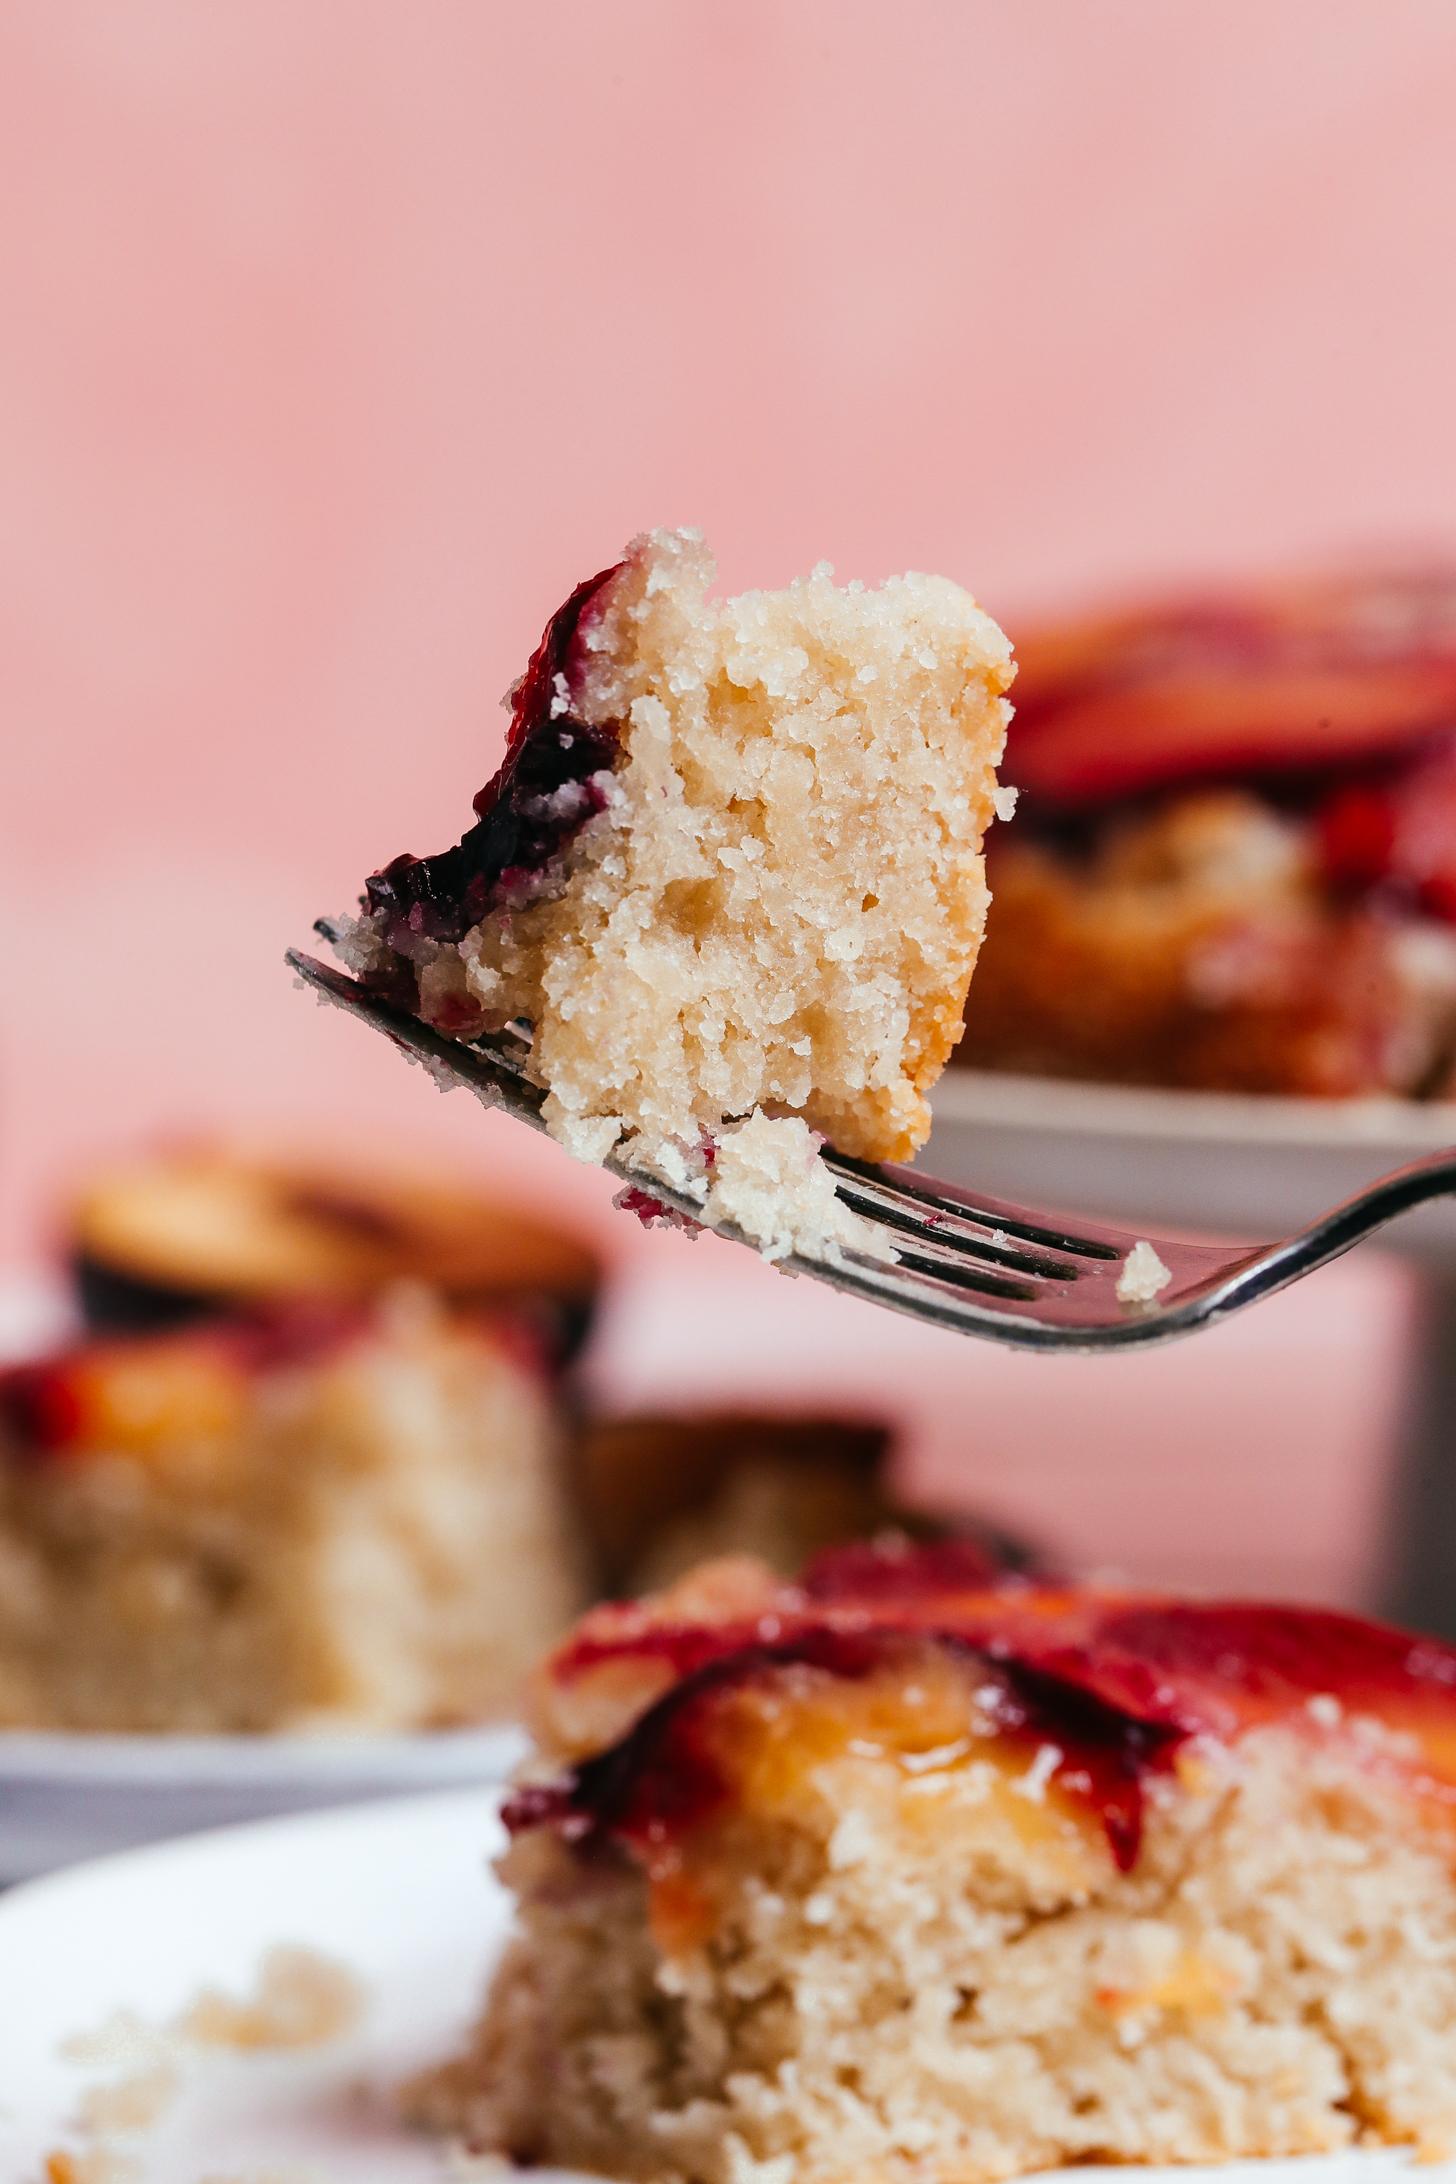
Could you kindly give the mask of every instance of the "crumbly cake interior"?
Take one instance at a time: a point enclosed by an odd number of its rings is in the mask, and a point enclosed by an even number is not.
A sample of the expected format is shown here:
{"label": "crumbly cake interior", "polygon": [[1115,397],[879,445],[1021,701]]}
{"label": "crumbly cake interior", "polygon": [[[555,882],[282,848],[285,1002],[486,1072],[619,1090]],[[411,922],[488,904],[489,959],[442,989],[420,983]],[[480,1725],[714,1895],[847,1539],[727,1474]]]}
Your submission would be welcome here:
{"label": "crumbly cake interior", "polygon": [[[371,884],[372,917],[350,942],[353,961],[378,976],[382,953],[409,961],[416,1005],[431,1022],[462,1035],[526,1018],[552,1129],[574,1153],[594,1161],[619,1146],[673,1183],[709,1185],[715,1155],[724,1165],[709,1215],[748,1223],[758,1240],[802,1242],[834,1216],[831,1202],[811,1203],[804,1151],[811,1130],[855,1156],[904,1159],[923,1143],[931,1122],[925,1097],[954,1045],[987,911],[981,840],[993,813],[1013,667],[1004,635],[955,583],[922,575],[836,588],[826,567],[781,592],[710,598],[713,563],[695,532],[658,532],[635,542],[618,568],[574,597],[569,643],[551,632],[516,695],[515,751],[566,729],[599,769],[533,800],[537,868],[494,873],[468,930],[455,934],[417,887],[428,860],[399,860]],[[552,642],[551,701],[540,721],[522,711]],[[735,1125],[755,1133],[738,1158],[727,1149]],[[547,855],[538,830],[559,824],[562,847]],[[504,775],[476,804],[488,824]]]}
{"label": "crumbly cake interior", "polygon": [[[1456,1893],[1452,1875],[1450,1654],[1335,1617],[1303,1625],[1300,1611],[1232,1610],[1227,1625],[1153,1608],[1163,1650],[1098,1655],[1097,1623],[1076,1622],[1093,1655],[1055,1644],[1067,1598],[1024,1592],[962,1604],[961,1633],[886,1630],[863,1652],[867,1609],[777,1641],[750,1614],[754,1583],[742,1569],[716,1573],[713,1620],[743,1616],[728,1640],[662,1614],[594,1616],[558,1662],[543,1716],[549,1751],[572,1767],[519,1795],[503,1871],[520,1896],[520,1921],[467,2054],[412,2090],[413,2113],[476,2149],[675,2184],[869,2184],[870,2179],[972,2184],[1074,2160],[1197,2161],[1330,2150],[1368,2139],[1446,2152],[1456,2125]],[[1339,1682],[1350,1659],[1367,1662],[1344,1701],[1284,1672],[1308,1637]],[[1155,1666],[1180,1695],[1200,1692],[1196,1730],[1156,1693]]]}
{"label": "crumbly cake interior", "polygon": [[525,1668],[581,1601],[558,1469],[554,1408],[545,1374],[480,1321],[437,1314],[419,1294],[397,1293],[375,1321],[324,1353],[241,1373],[211,1330],[100,1346],[64,1366],[65,1377],[28,1386],[62,1415],[83,1405],[105,1414],[93,1430],[39,1448],[0,1426],[0,1724],[78,1729],[189,1732],[424,1725],[467,1721],[509,1710]]}

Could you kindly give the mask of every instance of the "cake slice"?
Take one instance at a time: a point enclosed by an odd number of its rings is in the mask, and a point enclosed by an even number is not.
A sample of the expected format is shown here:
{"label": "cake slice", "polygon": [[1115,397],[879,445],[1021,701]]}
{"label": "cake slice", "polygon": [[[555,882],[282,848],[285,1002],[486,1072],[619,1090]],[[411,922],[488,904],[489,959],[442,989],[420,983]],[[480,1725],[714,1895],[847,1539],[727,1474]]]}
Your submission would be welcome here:
{"label": "cake slice", "polygon": [[663,1587],[711,1556],[751,1554],[786,1578],[824,1549],[888,1535],[926,1539],[953,1535],[980,1555],[983,1576],[1027,1562],[1027,1548],[971,1518],[940,1516],[909,1506],[895,1485],[895,1438],[886,1425],[863,1417],[718,1409],[593,1418],[581,1428],[572,1465],[573,1493],[599,1594],[616,1598]]}
{"label": "cake slice", "polygon": [[1456,1080],[1456,570],[1431,565],[1237,589],[1034,630],[1023,643],[1012,760],[1024,797],[1016,827],[994,845],[995,929],[977,977],[959,1060],[995,1068],[1243,1093],[1343,1097],[1380,1093],[1448,1097]]}
{"label": "cake slice", "polygon": [[729,1221],[779,1255],[833,1224],[835,1200],[813,1156],[818,1138],[869,1159],[910,1157],[930,1131],[926,1096],[955,1043],[987,909],[981,839],[993,813],[1012,667],[1007,640],[963,590],[945,579],[905,575],[875,589],[835,586],[824,567],[782,592],[710,598],[713,564],[696,532],[638,538],[615,566],[580,586],[554,617],[511,698],[506,762],[476,800],[477,821],[457,846],[436,857],[400,856],[369,880],[364,912],[341,943],[353,968],[443,1032],[464,1038],[525,1020],[550,1128],[579,1157],[598,1161],[617,1148],[679,1188],[699,1186],[709,1219]]}
{"label": "cake slice", "polygon": [[414,2091],[416,2113],[476,2149],[678,2184],[846,2184],[999,2178],[1070,2161],[1202,2161],[1336,2149],[1363,2140],[1449,2151],[1456,2115],[1456,1650],[1321,1609],[1184,1600],[1010,1580],[989,1587],[942,1548],[831,1560],[797,1588],[746,1562],[717,1563],[656,1600],[593,1612],[544,1670],[536,1704],[540,1759],[507,1805],[506,1875],[520,1916],[468,2054]]}
{"label": "cake slice", "polygon": [[459,1306],[504,1307],[537,1323],[555,1354],[575,1350],[587,1331],[603,1270],[597,1257],[570,1229],[450,1177],[426,1177],[368,1162],[293,1157],[216,1143],[200,1142],[155,1149],[103,1167],[87,1180],[70,1211],[70,1264],[91,1326],[123,1332],[177,1324],[214,1314],[364,1302],[408,1280]]}
{"label": "cake slice", "polygon": [[582,1601],[560,1478],[558,1412],[548,1373],[515,1328],[400,1293],[369,1306],[300,1308],[141,1336],[101,1339],[0,1374],[0,1725],[108,1731],[217,1732],[340,1727],[405,1728],[471,1721],[510,1710],[525,1669]]}

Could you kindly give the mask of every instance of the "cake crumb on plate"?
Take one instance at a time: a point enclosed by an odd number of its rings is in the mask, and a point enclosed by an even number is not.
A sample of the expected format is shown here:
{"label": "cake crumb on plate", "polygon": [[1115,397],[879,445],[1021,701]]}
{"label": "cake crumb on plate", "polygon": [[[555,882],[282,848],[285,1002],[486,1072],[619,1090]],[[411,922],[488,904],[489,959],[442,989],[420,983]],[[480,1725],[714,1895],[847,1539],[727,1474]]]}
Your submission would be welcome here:
{"label": "cake crumb on plate", "polygon": [[[238,1997],[213,1986],[201,1989],[173,2019],[154,2025],[131,2011],[119,2011],[94,2030],[67,2039],[60,2050],[67,2058],[119,2073],[81,2089],[73,2126],[81,2144],[46,2155],[44,2184],[140,2184],[145,2172],[136,2152],[145,2135],[164,2120],[190,2080],[222,2051],[276,2055],[324,2046],[348,2034],[362,2015],[366,1989],[349,1968],[313,1949],[281,1943],[263,1954],[253,1992]],[[234,2177],[215,2174],[199,2184],[327,2184],[317,2168],[292,2165]]]}

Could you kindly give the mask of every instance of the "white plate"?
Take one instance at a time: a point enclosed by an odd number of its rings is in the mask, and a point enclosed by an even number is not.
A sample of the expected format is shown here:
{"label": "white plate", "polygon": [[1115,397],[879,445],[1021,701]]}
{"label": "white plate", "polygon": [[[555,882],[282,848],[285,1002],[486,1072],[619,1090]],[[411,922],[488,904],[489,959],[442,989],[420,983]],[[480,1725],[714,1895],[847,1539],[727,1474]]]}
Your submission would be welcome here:
{"label": "white plate", "polygon": [[413,1735],[166,1737],[0,1731],[0,1885],[26,1879],[76,1861],[205,1828],[375,1799],[467,1785],[499,1785],[513,1768],[525,1745],[521,1729],[510,1725]]}
{"label": "white plate", "polygon": [[[128,2006],[155,2023],[180,2010],[204,1983],[246,1990],[262,1950],[275,1941],[303,1944],[341,1960],[365,1981],[370,2003],[358,2028],[328,2047],[284,2058],[256,2055],[205,2064],[174,2109],[136,2145],[145,2184],[195,2184],[208,2174],[236,2177],[303,2164],[335,2184],[440,2184],[447,2173],[441,2152],[402,2131],[393,2116],[392,2089],[413,2070],[449,2053],[476,2006],[488,1964],[504,1933],[508,1904],[482,1864],[499,1837],[492,1799],[458,1794],[228,1831],[105,1861],[21,1890],[0,1905],[0,2177],[30,2184],[46,2150],[75,2141],[68,2128],[80,2092],[98,2073],[58,2056],[59,2045]],[[1229,2166],[1192,2175],[1226,2184],[1388,2184],[1399,2175],[1424,2184],[1454,2184],[1456,2163],[1412,2168],[1406,2155],[1382,2151]],[[1189,2184],[1189,2170],[1147,2170],[1145,2184]],[[1088,2184],[1085,2167],[1066,2173],[1067,2184]]]}
{"label": "white plate", "polygon": [[[1422,1103],[1384,1098],[1330,1101],[1132,1088],[952,1068],[933,1093],[934,1133],[921,1162],[932,1173],[1022,1203],[1100,1212],[1120,1221],[1269,1237],[1294,1229],[1393,1168],[1456,1145],[1456,1102]],[[1387,1233],[1386,1244],[1425,1255],[1456,1259],[1456,1201],[1410,1216]]]}
{"label": "white plate", "polygon": [[409,2072],[447,2053],[476,2005],[484,1970],[503,1928],[506,1904],[485,1865],[498,1840],[494,1793],[457,1793],[227,1830],[104,1860],[28,1886],[0,1900],[0,2177],[8,2184],[38,2184],[46,2151],[82,2144],[72,2128],[79,2096],[108,2074],[60,2055],[62,2043],[98,2029],[122,2008],[160,2026],[210,1983],[244,1994],[254,1985],[260,1954],[275,1942],[307,1946],[343,1963],[363,1981],[368,2004],[357,2027],[334,2044],[293,2054],[226,2056],[189,2070],[180,2098],[134,2148],[146,2184],[196,2184],[204,2176],[244,2177],[304,2163],[334,2184],[424,2184],[442,2174],[436,2150],[405,2133],[395,2121],[392,2090]]}

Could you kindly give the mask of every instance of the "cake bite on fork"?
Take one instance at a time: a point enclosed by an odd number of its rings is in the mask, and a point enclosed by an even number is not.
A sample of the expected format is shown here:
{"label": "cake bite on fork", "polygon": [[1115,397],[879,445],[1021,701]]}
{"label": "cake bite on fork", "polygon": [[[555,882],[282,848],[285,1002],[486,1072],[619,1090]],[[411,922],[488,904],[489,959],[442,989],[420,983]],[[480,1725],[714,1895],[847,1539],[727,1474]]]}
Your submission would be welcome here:
{"label": "cake bite on fork", "polygon": [[783,591],[712,597],[713,563],[697,533],[660,531],[632,542],[623,559],[570,594],[511,692],[508,752],[460,842],[436,857],[398,856],[369,880],[360,916],[331,928],[343,959],[370,989],[449,1038],[467,1041],[524,1023],[546,1126],[579,1158],[616,1156],[689,1196],[708,1224],[728,1223],[772,1257],[873,1246],[872,1234],[841,1203],[815,1155],[822,1140],[865,1160],[908,1159],[929,1135],[927,1095],[956,1041],[987,912],[981,841],[995,812],[1013,661],[1004,634],[954,582],[921,575],[837,588],[825,567]]}
{"label": "cake bite on fork", "polygon": [[314,992],[372,1024],[446,1087],[461,1084],[619,1176],[619,1202],[647,1220],[714,1228],[786,1266],[937,1324],[1023,1347],[1089,1349],[1164,1341],[1267,1297],[1412,1208],[1456,1189],[1456,1156],[1438,1156],[1386,1177],[1292,1236],[1216,1246],[1116,1229],[937,1182],[900,1166],[929,1136],[928,1094],[957,1040],[989,904],[981,844],[992,816],[1010,817],[1014,792],[997,784],[1014,670],[1007,638],[955,583],[921,575],[837,588],[824,566],[783,592],[710,597],[713,566],[697,533],[659,531],[634,541],[621,561],[579,586],[554,616],[509,699],[506,760],[475,800],[475,825],[438,856],[400,855],[369,879],[358,915],[318,923],[347,971],[290,950],[291,967]]}

